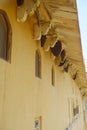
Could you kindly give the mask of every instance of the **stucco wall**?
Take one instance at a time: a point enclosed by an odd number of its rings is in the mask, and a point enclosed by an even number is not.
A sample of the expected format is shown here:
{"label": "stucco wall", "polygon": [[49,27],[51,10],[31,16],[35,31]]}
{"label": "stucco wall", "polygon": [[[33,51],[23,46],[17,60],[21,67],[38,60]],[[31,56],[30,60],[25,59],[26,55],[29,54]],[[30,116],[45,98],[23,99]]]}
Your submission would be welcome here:
{"label": "stucco wall", "polygon": [[[82,104],[82,100],[78,87],[70,76],[69,74],[60,71],[60,69],[56,66],[55,65],[50,56],[50,52],[44,52],[42,47],[41,49],[40,44],[41,43],[35,41],[33,38],[32,28],[30,25],[30,18],[24,23],[18,23],[16,20],[16,4],[14,0],[5,2],[5,0],[2,0],[0,4],[0,9],[2,9],[6,11],[10,20],[10,21],[12,28],[12,53],[11,64],[10,64],[5,61],[1,59],[0,60],[0,130],[34,130],[34,124],[35,118],[40,117],[41,117],[42,123],[42,129],[40,130],[66,130],[69,124],[69,123],[73,126],[69,129],[76,130],[83,130],[83,117]],[[69,104],[69,100],[73,99],[73,100],[77,98],[79,99],[80,112],[77,119],[70,116]],[[41,63],[42,67],[41,69],[42,77],[43,78],[39,79],[35,76],[35,51],[39,48],[41,55]],[[52,65],[54,65],[55,73],[55,85],[54,88],[51,84],[51,71]]]}

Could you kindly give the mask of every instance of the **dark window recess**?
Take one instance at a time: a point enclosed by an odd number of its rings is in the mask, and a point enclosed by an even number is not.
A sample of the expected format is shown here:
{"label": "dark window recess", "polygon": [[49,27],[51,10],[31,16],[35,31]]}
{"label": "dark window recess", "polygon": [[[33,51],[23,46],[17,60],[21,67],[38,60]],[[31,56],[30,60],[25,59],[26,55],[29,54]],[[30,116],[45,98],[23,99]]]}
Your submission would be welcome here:
{"label": "dark window recess", "polygon": [[0,57],[4,59],[7,59],[6,55],[7,45],[7,32],[8,34],[7,29],[7,25],[5,20],[2,14],[0,14]]}
{"label": "dark window recess", "polygon": [[73,114],[74,116],[78,114],[79,114],[79,106],[77,104],[76,108],[73,109]]}
{"label": "dark window recess", "polygon": [[65,57],[65,53],[66,55],[64,48],[61,52],[61,60],[63,61]]}
{"label": "dark window recess", "polygon": [[11,32],[11,27],[7,16],[5,12],[1,10],[0,11],[0,58],[4,59],[5,60],[10,62],[11,60],[11,35],[12,37]]}
{"label": "dark window recess", "polygon": [[35,56],[35,73],[36,77],[42,78],[41,77],[41,57],[39,52],[38,51],[37,49]]}
{"label": "dark window recess", "polygon": [[80,113],[79,112],[79,106],[77,104],[76,109],[76,114]]}
{"label": "dark window recess", "polygon": [[76,108],[73,108],[73,116],[77,115],[76,114]]}
{"label": "dark window recess", "polygon": [[17,5],[20,6],[24,3],[24,0],[17,0]]}
{"label": "dark window recess", "polygon": [[60,54],[62,47],[61,41],[57,41],[54,47],[52,48],[50,48],[52,52],[54,55],[54,56],[58,56]]}
{"label": "dark window recess", "polygon": [[52,66],[52,79],[51,79],[53,87],[55,84],[55,77],[54,72],[54,68]]}
{"label": "dark window recess", "polygon": [[46,35],[42,35],[41,38],[41,47],[43,47],[46,41]]}

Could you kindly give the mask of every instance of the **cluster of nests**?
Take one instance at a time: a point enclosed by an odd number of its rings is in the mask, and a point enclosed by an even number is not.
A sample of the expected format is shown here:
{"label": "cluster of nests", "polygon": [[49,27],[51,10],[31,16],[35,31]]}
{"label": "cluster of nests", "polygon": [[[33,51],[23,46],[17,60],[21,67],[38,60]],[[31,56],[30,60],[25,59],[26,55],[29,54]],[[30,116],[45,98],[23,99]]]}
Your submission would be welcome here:
{"label": "cluster of nests", "polygon": [[17,0],[17,20],[20,21],[24,22],[27,18],[28,15],[35,15],[36,19],[36,22],[34,24],[34,38],[35,40],[39,40],[41,44],[41,47],[43,47],[44,51],[49,51],[49,49],[52,53],[52,57],[56,65],[63,68],[64,71],[66,72],[70,71],[72,78],[75,80],[77,76],[78,71],[75,68],[67,56],[65,46],[64,48],[64,43],[62,43],[58,36],[57,32],[56,31],[56,27],[53,25],[52,20],[50,16],[48,11],[47,11],[45,6],[44,3],[39,0]]}
{"label": "cluster of nests", "polygon": [[44,51],[51,51],[52,54],[52,58],[57,66],[62,67],[62,71],[63,70],[66,72],[68,72],[68,70],[71,74],[73,79],[75,80],[77,75],[77,72],[79,72],[74,69],[76,69],[67,56],[66,51],[66,49],[65,49],[63,44],[65,43],[63,43],[59,40],[57,40],[59,39],[55,37],[53,33],[53,35],[49,35],[49,33],[46,35],[42,35],[40,40],[41,46],[42,48],[43,46]]}

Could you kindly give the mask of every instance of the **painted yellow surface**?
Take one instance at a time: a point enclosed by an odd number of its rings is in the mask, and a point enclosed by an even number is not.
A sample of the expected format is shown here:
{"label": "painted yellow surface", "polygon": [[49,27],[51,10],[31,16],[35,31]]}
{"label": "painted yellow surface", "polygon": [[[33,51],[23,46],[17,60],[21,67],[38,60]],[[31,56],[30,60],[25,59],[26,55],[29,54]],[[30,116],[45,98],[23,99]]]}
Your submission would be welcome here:
{"label": "painted yellow surface", "polygon": [[[30,18],[24,23],[18,23],[16,19],[16,1],[14,0],[5,2],[5,0],[1,0],[0,3],[0,9],[3,9],[7,14],[10,20],[10,21],[12,28],[12,53],[11,64],[10,64],[5,61],[1,59],[0,60],[0,130],[34,130],[34,124],[35,118],[41,117],[42,123],[41,130],[66,130],[70,123],[70,130],[83,130],[83,119],[82,98],[80,92],[77,85],[76,84],[73,80],[68,73],[62,72],[60,70],[54,63],[50,55],[50,52],[44,52],[42,47],[41,49],[40,44],[40,43],[35,41],[33,38],[33,33],[32,28],[30,22]],[[37,78],[35,75],[35,52],[38,48],[41,54],[41,79]],[[78,113],[77,118],[72,116],[72,102],[75,102],[76,99],[78,99],[80,110],[79,115]],[[54,66],[55,74],[55,85],[54,88],[51,84],[51,71],[52,65]]]}

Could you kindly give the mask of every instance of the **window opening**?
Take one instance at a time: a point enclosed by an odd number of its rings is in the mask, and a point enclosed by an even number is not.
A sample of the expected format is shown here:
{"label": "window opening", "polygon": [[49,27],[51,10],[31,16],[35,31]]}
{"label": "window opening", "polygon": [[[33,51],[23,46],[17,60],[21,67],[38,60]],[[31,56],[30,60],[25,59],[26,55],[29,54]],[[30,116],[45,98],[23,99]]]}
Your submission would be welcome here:
{"label": "window opening", "polygon": [[35,60],[35,73],[36,77],[41,78],[41,56],[39,51],[37,50],[36,49]]}
{"label": "window opening", "polygon": [[52,71],[51,69],[52,73],[52,77],[51,78],[53,79],[51,79],[53,87],[55,84],[55,76],[54,71],[54,67],[52,65]]}
{"label": "window opening", "polygon": [[0,10],[0,58],[1,58],[9,62],[11,61],[11,35],[12,37],[11,32],[12,34],[11,30],[11,26],[6,13],[2,10]]}

